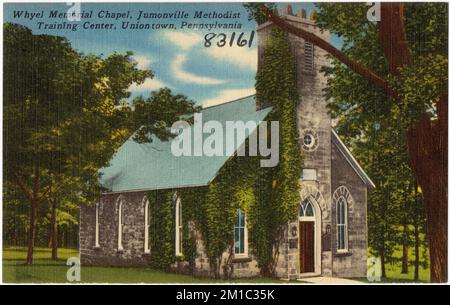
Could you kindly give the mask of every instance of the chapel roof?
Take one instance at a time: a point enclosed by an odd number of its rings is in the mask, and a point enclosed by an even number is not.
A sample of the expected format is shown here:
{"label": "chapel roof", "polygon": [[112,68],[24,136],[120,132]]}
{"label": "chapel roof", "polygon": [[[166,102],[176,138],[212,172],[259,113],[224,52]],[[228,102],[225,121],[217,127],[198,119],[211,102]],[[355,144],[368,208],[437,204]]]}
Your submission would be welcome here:
{"label": "chapel roof", "polygon": [[[164,141],[154,138],[152,143],[138,144],[131,137],[121,146],[113,157],[108,166],[101,169],[100,183],[111,192],[124,192],[202,186],[208,185],[215,177],[220,169],[231,156],[227,155],[210,157],[204,156],[174,156],[171,151],[171,145],[174,139]],[[255,121],[258,125],[270,113],[271,107],[257,110],[255,95],[209,107],[201,110],[203,124],[211,120],[219,121],[224,127],[226,121]],[[245,140],[236,139],[236,148],[244,144]],[[255,129],[246,131],[246,137]],[[192,125],[186,129],[193,129]],[[203,138],[209,136],[204,134]]]}

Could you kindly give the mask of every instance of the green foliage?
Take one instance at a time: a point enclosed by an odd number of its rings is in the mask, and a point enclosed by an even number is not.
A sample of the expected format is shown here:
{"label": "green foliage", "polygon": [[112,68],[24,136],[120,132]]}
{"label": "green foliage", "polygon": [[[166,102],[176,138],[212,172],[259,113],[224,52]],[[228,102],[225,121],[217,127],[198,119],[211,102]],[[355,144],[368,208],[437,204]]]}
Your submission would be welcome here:
{"label": "green foliage", "polygon": [[[163,88],[157,91],[153,91],[150,97],[146,100],[140,97],[135,99],[133,103],[135,110],[133,113],[133,119],[134,129],[138,131],[133,136],[134,140],[139,143],[152,143],[152,138],[152,134],[161,140],[168,140],[174,136],[170,131],[170,126],[175,122],[183,118],[185,120],[188,115],[200,110],[200,106],[195,106],[195,102],[180,94],[173,95],[169,88]],[[192,123],[192,116],[190,121]]]}
{"label": "green foliage", "polygon": [[[301,171],[301,160],[300,149],[298,145],[298,130],[296,112],[299,99],[296,80],[296,65],[295,60],[291,52],[287,34],[274,26],[269,37],[264,54],[263,63],[256,77],[256,84],[257,98],[260,102],[269,103],[273,106],[273,111],[270,119],[280,121],[280,161],[273,173],[268,172],[266,177],[259,177],[265,190],[269,189],[273,194],[267,192],[259,192],[258,209],[257,216],[258,220],[267,225],[259,227],[257,233],[261,235],[253,238],[253,242],[257,244],[258,262],[262,269],[271,273],[276,262],[278,250],[277,245],[282,235],[281,227],[295,218],[298,212],[298,205],[300,200],[299,191],[299,175]],[[260,210],[267,209],[265,212]]]}
{"label": "green foliage", "polygon": [[296,113],[299,97],[297,92],[296,75],[296,66],[294,58],[290,50],[287,34],[279,29],[275,27],[272,31],[266,46],[263,60],[263,64],[258,72],[256,79],[256,83],[257,99],[262,102],[270,102],[273,106],[273,116],[271,119],[280,121],[280,161],[276,175],[277,186],[275,190],[278,209],[277,214],[280,218],[276,222],[283,223],[293,219],[296,215],[299,201],[299,174],[301,170],[301,159],[300,150],[298,144],[298,130],[296,118]]}
{"label": "green foliage", "polygon": [[[167,140],[167,127],[184,115],[193,113],[198,110],[192,101],[181,95],[173,95],[169,89],[165,88],[153,93],[147,101],[138,97],[134,111],[124,100],[130,96],[129,88],[133,83],[140,84],[155,75],[149,70],[139,70],[129,51],[124,54],[114,53],[106,58],[90,54],[85,55],[74,50],[66,38],[46,35],[34,35],[25,27],[12,24],[4,24],[4,72],[5,76],[4,91],[4,136],[5,178],[15,186],[17,180],[13,173],[21,175],[25,185],[30,184],[33,175],[67,175],[81,180],[85,187],[86,192],[98,194],[98,169],[105,166],[120,145],[138,128],[143,127],[136,133],[136,140],[143,141],[152,135]],[[49,177],[41,179],[41,187],[60,180]]]}
{"label": "green foliage", "polygon": [[151,266],[156,269],[161,270],[166,270],[176,260],[175,255],[175,222],[174,203],[173,198],[174,192],[170,190],[161,190],[159,191],[153,191],[148,193],[147,196],[150,206],[150,226],[151,254],[152,252]]}
{"label": "green foliage", "polygon": [[250,244],[259,266],[261,270],[262,275],[269,275],[273,274],[273,267],[276,263],[276,254],[278,247],[279,232],[281,224],[277,215],[276,211],[279,211],[273,187],[273,183],[276,171],[276,169],[265,169],[258,172],[255,183],[258,187],[255,193],[255,203],[253,208],[249,213],[252,225],[250,232]]}
{"label": "green foliage", "polygon": [[408,44],[414,56],[421,56],[427,54],[436,54],[447,55],[448,51],[448,3],[437,3],[418,2],[406,6],[406,18],[407,36]]}
{"label": "green foliage", "polygon": [[[248,20],[253,20],[259,25],[264,23],[267,21],[267,17],[261,9],[261,3],[246,3],[242,5],[246,8],[249,16]],[[276,5],[273,3],[264,3],[265,6],[270,10],[272,10],[276,12]]]}
{"label": "green foliage", "polygon": [[208,187],[198,187],[194,188],[178,189],[178,193],[182,201],[182,212],[184,225],[183,226],[182,252],[185,260],[189,261],[192,269],[193,267],[194,261],[197,254],[196,249],[196,238],[194,229],[201,224],[201,220],[204,219],[204,209],[201,208],[204,204]]}
{"label": "green foliage", "polygon": [[448,61],[447,56],[448,34],[445,29],[448,24],[448,5],[443,3],[405,3],[407,40],[412,54],[413,64],[401,70],[398,76],[389,75],[385,57],[379,41],[378,27],[367,20],[366,13],[368,7],[363,3],[350,5],[343,3],[319,3],[318,23],[320,27],[340,36],[343,41],[342,51],[353,59],[388,79],[393,87],[400,95],[400,105],[360,76],[356,74],[335,59],[331,66],[324,69],[325,74],[329,77],[327,88],[327,96],[333,98],[330,102],[331,114],[335,117],[343,118],[346,123],[340,125],[342,132],[347,135],[353,131],[352,137],[357,136],[356,129],[364,130],[367,126],[378,122],[389,117],[397,117],[401,120],[402,128],[407,128],[419,117],[424,114],[434,115],[433,110],[438,96],[447,91],[447,77]]}
{"label": "green foliage", "polygon": [[[148,78],[154,78],[152,70],[140,70],[130,51],[123,54],[114,53],[106,57],[90,54],[86,55],[76,51],[65,37],[45,35],[35,35],[25,26],[6,23],[4,27],[4,94],[3,98],[4,130],[4,189],[9,193],[22,192],[22,198],[38,210],[40,232],[47,230],[46,216],[50,201],[57,205],[58,213],[68,221],[67,213],[77,215],[76,209],[66,209],[68,205],[92,204],[104,188],[99,185],[99,169],[105,166],[119,147],[138,128],[134,139],[138,142],[150,142],[152,135],[166,141],[171,135],[167,127],[185,115],[189,115],[198,110],[192,101],[181,95],[174,95],[167,87],[155,92],[146,100],[140,97],[135,100],[135,107],[131,108],[127,99],[131,94],[129,89],[132,84],[141,84]],[[12,224],[10,228],[25,230]],[[14,204],[7,204],[8,208],[13,209]],[[59,225],[66,225],[66,221],[61,221]]]}
{"label": "green foliage", "polygon": [[448,58],[439,54],[431,54],[423,56],[419,56],[413,65],[400,69],[400,76],[396,78],[392,78],[391,83],[398,93],[401,102],[394,106],[398,111],[393,114],[404,119],[406,124],[410,124],[419,118],[421,115],[426,114],[432,117],[437,117],[435,106],[441,95],[448,91]]}
{"label": "green foliage", "polygon": [[13,187],[3,187],[2,201],[3,217],[2,227],[3,225],[3,245],[24,245],[23,240],[25,235],[25,231],[28,221],[28,208],[23,193]]}
{"label": "green foliage", "polygon": [[369,195],[368,210],[369,244],[375,255],[382,255],[386,263],[395,260],[394,253],[399,245],[412,246],[411,233],[403,234],[404,225],[418,226],[422,232],[425,226],[425,218],[422,204],[415,190],[415,181],[409,165],[406,141],[406,132],[416,119],[423,115],[435,116],[435,105],[440,95],[447,91],[447,47],[448,39],[446,29],[448,22],[448,5],[441,3],[405,3],[407,41],[412,54],[412,64],[399,70],[399,75],[390,75],[386,63],[386,59],[380,43],[377,25],[368,21],[366,15],[368,7],[363,3],[350,5],[343,3],[319,3],[318,23],[320,27],[340,36],[343,41],[342,51],[355,60],[389,80],[391,85],[399,95],[399,99],[394,100],[339,62],[333,59],[332,64],[323,70],[328,77],[327,96],[331,98],[329,103],[331,116],[337,119],[338,125],[337,131],[346,143],[350,143],[352,152],[375,183],[376,187]]}
{"label": "green foliage", "polygon": [[254,177],[259,168],[254,165],[259,164],[259,158],[255,157],[243,157],[235,156],[226,163],[219,172],[216,178],[209,186],[204,199],[202,211],[198,214],[203,218],[197,220],[205,245],[206,253],[210,262],[210,266],[216,277],[220,271],[221,264],[224,263],[224,267],[227,273],[231,271],[227,269],[227,262],[221,262],[222,254],[229,249],[231,256],[234,250],[234,235],[233,231],[236,218],[237,209],[241,208],[246,214],[249,227],[253,227],[251,211],[255,204],[254,188],[256,187]]}

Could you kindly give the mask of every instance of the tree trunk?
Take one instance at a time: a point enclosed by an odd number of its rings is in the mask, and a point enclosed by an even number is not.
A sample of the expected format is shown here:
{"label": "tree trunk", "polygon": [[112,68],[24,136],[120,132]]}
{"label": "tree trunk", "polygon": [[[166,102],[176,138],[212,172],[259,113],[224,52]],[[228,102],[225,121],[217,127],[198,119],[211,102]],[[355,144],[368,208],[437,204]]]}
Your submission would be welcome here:
{"label": "tree trunk", "polygon": [[61,241],[60,246],[62,247],[66,246],[65,237],[65,231],[62,231],[61,234]]}
{"label": "tree trunk", "polygon": [[417,281],[419,280],[419,269],[420,255],[419,250],[420,252],[420,243],[419,226],[417,222],[416,222],[414,226],[414,245],[415,251],[414,270],[414,280]]}
{"label": "tree trunk", "polygon": [[385,256],[384,251],[381,251],[380,255],[381,263],[381,270],[382,272],[381,277],[383,278],[387,278],[386,273],[386,269]]}
{"label": "tree trunk", "polygon": [[13,247],[17,246],[17,240],[16,229],[15,229],[13,230],[12,230],[10,238],[11,240],[11,246]]}
{"label": "tree trunk", "polygon": [[15,177],[16,183],[28,200],[30,207],[30,214],[28,236],[28,247],[26,261],[27,266],[33,264],[34,241],[35,243],[36,232],[37,212],[41,201],[47,194],[51,188],[51,184],[47,189],[47,190],[40,194],[41,187],[40,180],[40,171],[39,167],[35,167],[34,172],[33,182],[33,186],[30,190],[26,185],[19,175],[15,173]]}
{"label": "tree trunk", "polygon": [[28,242],[28,246],[26,262],[27,265],[32,265],[33,261],[33,257],[34,247],[35,236],[37,216],[37,208],[38,204],[37,200],[33,200],[30,204],[30,219],[29,223]]}
{"label": "tree trunk", "polygon": [[58,259],[57,255],[58,243],[58,239],[56,215],[56,204],[53,198],[52,202],[51,219],[51,239],[52,255],[51,259],[53,260],[57,260]]}
{"label": "tree trunk", "polygon": [[423,192],[423,201],[425,208],[427,219],[427,229],[429,241],[431,282],[447,282],[447,223],[448,219],[447,184],[448,179],[447,172],[447,147],[448,139],[447,135],[448,119],[448,106],[447,95],[441,97],[437,104],[438,118],[437,122],[432,122],[428,117],[424,117],[417,122],[408,132],[408,150],[411,162],[411,167]]}
{"label": "tree trunk", "polygon": [[408,255],[408,241],[409,229],[407,224],[404,224],[403,227],[403,235],[402,252],[403,250],[402,257],[402,268],[401,273],[403,274],[407,274],[408,272],[408,262],[409,264]]}
{"label": "tree trunk", "polygon": [[[411,166],[417,181],[422,188],[428,227],[430,246],[431,282],[447,282],[447,276],[447,187],[447,149],[448,107],[446,93],[436,103],[438,114],[437,122],[431,122],[430,118],[425,115],[414,125],[407,132],[408,152],[411,162]],[[407,45],[406,32],[404,22],[404,3],[381,3],[380,40],[392,74],[396,75],[401,67],[409,65],[412,61],[410,52]]]}

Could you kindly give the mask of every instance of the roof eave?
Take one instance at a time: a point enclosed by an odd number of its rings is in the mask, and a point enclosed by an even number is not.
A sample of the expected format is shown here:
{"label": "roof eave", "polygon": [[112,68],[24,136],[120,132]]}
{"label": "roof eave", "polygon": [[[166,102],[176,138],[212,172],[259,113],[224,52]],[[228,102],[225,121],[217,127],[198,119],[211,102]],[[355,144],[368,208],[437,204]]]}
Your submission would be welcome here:
{"label": "roof eave", "polygon": [[367,187],[372,188],[377,188],[376,187],[374,183],[363,169],[356,160],[353,156],[349,150],[339,137],[333,128],[332,130],[331,128],[332,134],[332,142],[336,144],[337,147],[340,151],[344,157],[351,166],[361,179],[366,185]]}

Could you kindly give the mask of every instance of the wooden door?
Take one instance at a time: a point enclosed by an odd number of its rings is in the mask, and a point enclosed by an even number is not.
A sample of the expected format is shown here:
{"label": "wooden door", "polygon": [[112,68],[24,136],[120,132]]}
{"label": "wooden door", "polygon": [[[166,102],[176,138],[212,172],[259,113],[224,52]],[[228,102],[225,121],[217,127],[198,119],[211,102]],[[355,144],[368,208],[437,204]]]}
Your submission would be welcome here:
{"label": "wooden door", "polygon": [[300,273],[314,272],[315,258],[315,246],[314,237],[315,239],[314,225],[315,223],[311,221],[300,221],[300,245],[299,249],[300,253]]}

